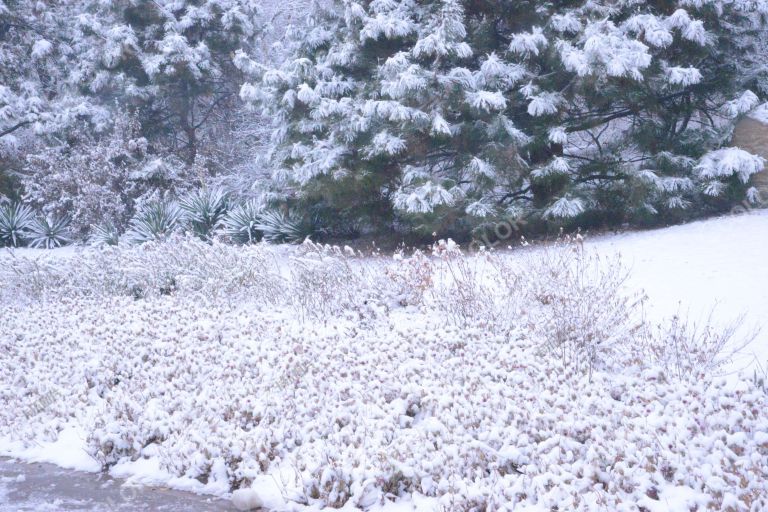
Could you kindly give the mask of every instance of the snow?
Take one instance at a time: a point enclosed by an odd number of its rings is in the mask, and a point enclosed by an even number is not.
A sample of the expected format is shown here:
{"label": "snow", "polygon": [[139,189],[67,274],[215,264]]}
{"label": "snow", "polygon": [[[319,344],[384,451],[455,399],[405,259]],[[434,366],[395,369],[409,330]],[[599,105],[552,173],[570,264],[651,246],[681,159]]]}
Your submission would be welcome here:
{"label": "snow", "polygon": [[732,148],[724,148],[707,153],[701,160],[697,168],[699,175],[703,178],[715,178],[736,175],[744,184],[748,183],[750,176],[763,170],[766,161],[761,157],[752,154],[742,149]]}
{"label": "snow", "polygon": [[507,102],[503,95],[498,91],[482,91],[470,92],[466,93],[468,103],[474,108],[482,111],[489,112],[496,110],[498,111],[502,111],[506,108]]}
{"label": "snow", "polygon": [[656,321],[680,312],[687,313],[692,319],[706,319],[712,311],[716,320],[725,324],[743,315],[747,331],[752,327],[761,329],[760,335],[734,361],[733,370],[747,369],[756,361],[763,365],[768,363],[768,254],[768,210],[753,210],[746,214],[733,215],[650,231],[644,231],[597,237],[587,242],[608,253],[620,253],[630,269],[630,284],[637,289],[644,289],[649,296],[648,311]]}
{"label": "snow", "polygon": [[750,112],[748,116],[765,124],[768,124],[768,103],[763,103],[756,108],[751,112]]}
{"label": "snow", "polygon": [[519,55],[527,56],[531,55],[538,56],[540,48],[544,48],[548,45],[548,41],[540,27],[534,27],[532,31],[528,33],[518,33],[513,36],[509,46],[509,50]]}
{"label": "snow", "polygon": [[691,67],[684,67],[674,66],[667,69],[669,76],[669,81],[671,84],[680,85],[684,87],[699,83],[702,79],[702,75],[698,69]]}
{"label": "snow", "polygon": [[0,456],[12,456],[30,462],[42,462],[51,463],[66,469],[88,472],[95,472],[101,470],[101,465],[85,451],[84,446],[86,435],[82,428],[75,426],[68,426],[59,431],[57,440],[51,441],[38,441],[33,444],[26,446],[18,441],[5,437],[0,437]]}
{"label": "snow", "polygon": [[[466,258],[451,241],[435,246],[433,254],[359,258],[352,249],[306,244],[294,250],[258,245],[243,248],[183,239],[131,248],[36,251],[0,255],[0,348],[0,398],[9,405],[0,412],[0,454],[87,471],[109,467],[111,475],[135,485],[162,486],[231,498],[240,510],[263,502],[269,509],[314,510],[326,506],[383,511],[486,508],[496,510],[624,510],[639,505],[651,511],[743,507],[750,499],[754,510],[768,506],[768,396],[748,378],[732,372],[768,357],[765,333],[725,369],[677,359],[678,367],[665,366],[666,337],[647,338],[635,329],[629,301],[611,293],[620,282],[627,292],[646,290],[648,316],[656,323],[680,310],[701,318],[716,304],[714,320],[723,324],[743,313],[748,324],[763,324],[768,316],[768,277],[764,261],[768,211],[753,211],[659,230],[577,239],[559,248],[536,246],[508,252],[483,251]],[[622,282],[611,257],[618,252],[631,270],[628,283]],[[579,352],[579,345],[600,339],[592,357]]]}
{"label": "snow", "polygon": [[577,198],[572,199],[567,197],[563,197],[558,199],[545,211],[544,216],[547,218],[568,218],[577,216],[584,211],[584,206],[582,201]]}

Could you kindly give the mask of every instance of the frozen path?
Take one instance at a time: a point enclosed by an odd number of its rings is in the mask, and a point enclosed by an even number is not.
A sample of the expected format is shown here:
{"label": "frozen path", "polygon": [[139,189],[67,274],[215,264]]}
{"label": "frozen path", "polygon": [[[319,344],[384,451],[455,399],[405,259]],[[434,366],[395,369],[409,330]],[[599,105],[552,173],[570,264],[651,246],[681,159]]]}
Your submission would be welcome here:
{"label": "frozen path", "polygon": [[37,463],[29,464],[16,462],[0,457],[0,512],[57,512],[61,511],[124,512],[152,511],[165,512],[220,512],[234,510],[230,502],[183,492],[162,489],[129,487],[123,486],[122,482],[103,475],[65,470],[53,465]]}
{"label": "frozen path", "polygon": [[749,213],[699,221],[663,229],[602,236],[590,240],[589,244],[606,253],[619,252],[631,270],[630,283],[632,287],[645,290],[649,298],[648,314],[654,319],[668,317],[679,311],[694,320],[704,320],[712,310],[714,321],[726,323],[744,314],[745,330],[757,327],[762,329],[754,341],[734,362],[734,369],[746,368],[757,360],[764,368],[768,362],[768,210],[757,210]]}

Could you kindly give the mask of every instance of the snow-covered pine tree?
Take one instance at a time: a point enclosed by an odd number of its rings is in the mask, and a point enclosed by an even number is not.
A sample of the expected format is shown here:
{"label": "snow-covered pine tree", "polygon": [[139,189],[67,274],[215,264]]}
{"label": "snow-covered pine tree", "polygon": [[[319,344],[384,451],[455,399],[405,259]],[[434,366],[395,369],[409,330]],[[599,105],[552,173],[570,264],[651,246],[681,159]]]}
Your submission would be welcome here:
{"label": "snow-covered pine tree", "polygon": [[738,70],[764,33],[765,1],[721,0],[636,1],[630,0],[556,2],[484,0],[316,0],[309,15],[310,28],[293,35],[293,58],[277,69],[259,70],[258,80],[244,86],[240,96],[259,105],[276,121],[273,158],[275,180],[287,194],[297,191],[310,203],[324,202],[339,210],[361,210],[370,205],[379,220],[390,210],[425,221],[432,228],[459,228],[520,214],[542,219],[609,218],[613,223],[712,203],[712,197],[741,191],[762,162],[745,152],[724,148],[734,118],[753,107],[759,98],[745,88],[745,75]]}
{"label": "snow-covered pine tree", "polygon": [[65,0],[58,2],[45,2],[29,0],[1,0],[0,5],[0,194],[8,192],[8,174],[18,174],[24,163],[24,155],[32,149],[34,143],[48,135],[54,134],[61,139],[66,139],[65,131],[75,123],[86,120],[102,126],[108,117],[106,111],[83,96],[79,83],[70,74],[74,65],[91,42],[80,33],[74,21],[80,11],[82,0]]}
{"label": "snow-covered pine tree", "polygon": [[195,162],[202,149],[213,147],[222,135],[218,130],[228,125],[227,113],[236,109],[237,93],[243,77],[232,61],[237,50],[250,50],[260,29],[257,0],[89,0],[90,5],[80,13],[79,23],[84,33],[95,36],[100,42],[79,67],[80,81],[95,94],[106,98],[113,96],[126,107],[138,111],[144,134],[149,140],[172,150],[189,164]]}

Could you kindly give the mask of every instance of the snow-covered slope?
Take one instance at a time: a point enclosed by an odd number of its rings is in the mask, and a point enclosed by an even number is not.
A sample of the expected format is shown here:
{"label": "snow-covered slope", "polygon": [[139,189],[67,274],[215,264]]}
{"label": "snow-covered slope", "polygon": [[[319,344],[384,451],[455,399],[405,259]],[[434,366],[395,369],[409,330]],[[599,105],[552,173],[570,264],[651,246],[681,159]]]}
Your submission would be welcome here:
{"label": "snow-covered slope", "polygon": [[649,296],[648,312],[653,318],[661,319],[680,312],[695,320],[705,320],[712,311],[714,321],[726,324],[744,314],[744,334],[761,329],[754,341],[734,361],[734,370],[750,365],[757,359],[763,367],[768,361],[768,210],[754,210],[749,213],[699,221],[663,229],[604,236],[588,240],[589,244],[606,253],[619,252],[631,271],[629,284],[637,289],[644,289]]}

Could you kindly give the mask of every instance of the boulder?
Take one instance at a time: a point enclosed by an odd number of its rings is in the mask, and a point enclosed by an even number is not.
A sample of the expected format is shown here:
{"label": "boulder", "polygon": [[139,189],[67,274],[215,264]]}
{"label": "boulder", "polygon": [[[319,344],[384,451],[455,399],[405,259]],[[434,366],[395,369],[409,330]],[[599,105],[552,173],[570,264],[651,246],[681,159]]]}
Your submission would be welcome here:
{"label": "boulder", "polygon": [[[768,104],[757,108],[753,113],[739,121],[735,127],[732,140],[732,145],[763,157],[768,163]],[[753,182],[760,192],[761,197],[763,201],[768,201],[768,170],[764,168],[762,172],[754,175]]]}

